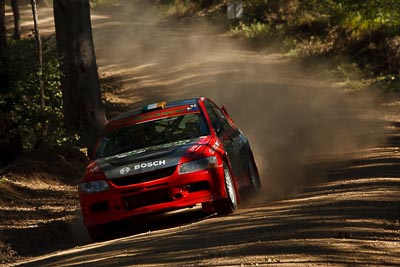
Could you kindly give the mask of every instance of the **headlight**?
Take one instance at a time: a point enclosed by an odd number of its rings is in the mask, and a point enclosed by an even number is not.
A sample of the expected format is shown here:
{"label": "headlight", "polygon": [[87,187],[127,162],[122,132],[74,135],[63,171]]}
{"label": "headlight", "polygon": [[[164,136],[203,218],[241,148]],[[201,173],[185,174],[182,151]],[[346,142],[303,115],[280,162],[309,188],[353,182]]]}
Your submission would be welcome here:
{"label": "headlight", "polygon": [[109,184],[104,180],[100,180],[98,181],[85,182],[80,184],[79,185],[79,192],[84,193],[95,193],[104,191],[109,190]]}
{"label": "headlight", "polygon": [[217,167],[217,158],[214,156],[211,157],[203,158],[189,162],[181,164],[178,173],[181,174],[185,174],[194,172],[198,171]]}

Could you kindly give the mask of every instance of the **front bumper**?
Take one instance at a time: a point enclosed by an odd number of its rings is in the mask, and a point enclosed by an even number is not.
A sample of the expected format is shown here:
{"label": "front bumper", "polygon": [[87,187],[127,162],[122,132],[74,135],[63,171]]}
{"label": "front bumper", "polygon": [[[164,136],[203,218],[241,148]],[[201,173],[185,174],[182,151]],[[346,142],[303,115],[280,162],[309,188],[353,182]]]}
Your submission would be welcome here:
{"label": "front bumper", "polygon": [[223,171],[222,167],[182,175],[178,175],[176,171],[171,176],[147,182],[137,184],[122,186],[117,186],[110,180],[110,190],[98,193],[80,195],[80,202],[85,226],[102,224],[125,219],[145,214],[164,212],[190,207],[200,203],[204,203],[209,202],[226,197],[223,180]]}

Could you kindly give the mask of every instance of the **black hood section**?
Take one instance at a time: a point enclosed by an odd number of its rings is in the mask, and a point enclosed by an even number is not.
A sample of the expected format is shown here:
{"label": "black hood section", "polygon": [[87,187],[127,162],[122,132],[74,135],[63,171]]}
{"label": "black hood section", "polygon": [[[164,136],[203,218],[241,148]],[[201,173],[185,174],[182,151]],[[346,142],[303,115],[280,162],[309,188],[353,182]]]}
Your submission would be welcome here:
{"label": "black hood section", "polygon": [[179,162],[181,158],[187,151],[190,147],[198,143],[200,139],[199,137],[196,138],[188,139],[170,143],[149,147],[115,155],[110,157],[101,158],[96,160],[96,164],[102,169],[108,179],[113,179],[145,173],[169,167],[176,166]]}
{"label": "black hood section", "polygon": [[[116,167],[119,166],[124,166],[128,164],[149,160],[153,159],[158,158],[166,157],[172,154],[176,151],[176,148],[170,148],[172,149],[164,150],[164,149],[152,151],[153,150],[144,150],[138,151],[141,152],[135,155],[137,156],[123,156],[117,157],[111,160],[110,159],[110,164]],[[120,154],[122,155],[126,154],[124,153],[125,154]]]}

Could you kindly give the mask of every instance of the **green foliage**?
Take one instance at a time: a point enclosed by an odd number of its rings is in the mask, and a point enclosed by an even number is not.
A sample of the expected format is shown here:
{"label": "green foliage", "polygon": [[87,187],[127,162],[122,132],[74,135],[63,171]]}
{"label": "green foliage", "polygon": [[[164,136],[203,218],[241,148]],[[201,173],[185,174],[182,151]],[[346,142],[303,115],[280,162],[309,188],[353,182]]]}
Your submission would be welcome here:
{"label": "green foliage", "polygon": [[277,1],[269,0],[244,0],[244,17],[239,25],[231,28],[232,35],[257,41],[264,40],[266,47],[272,39],[282,40],[285,49],[291,54],[304,57],[327,56],[341,55],[347,57],[359,67],[364,70],[364,75],[375,77],[380,84],[384,84],[391,88],[399,88],[400,44],[400,0],[368,0],[364,1],[352,0],[310,0],[306,1],[290,0]]}
{"label": "green foliage", "polygon": [[[12,41],[7,47],[3,54],[1,66],[7,66],[7,68],[0,69],[1,76],[8,77],[8,86],[3,88],[0,104],[0,108],[1,112],[7,113],[18,126],[19,133],[21,134],[23,146],[25,150],[29,150],[35,147],[39,139],[42,120],[44,116],[48,126],[48,145],[51,147],[67,145],[75,145],[78,140],[77,136],[69,135],[62,126],[63,115],[62,112],[62,94],[60,90],[60,72],[55,47],[55,43],[53,39],[46,40],[43,44],[43,79],[45,91],[45,114],[41,113],[40,94],[36,65],[36,49],[34,39],[23,39],[25,40]],[[4,130],[0,126],[0,131]]]}
{"label": "green foliage", "polygon": [[299,10],[301,14],[308,14],[312,19],[312,21],[317,21],[322,19],[326,21],[328,26],[331,27],[337,26],[344,30],[346,37],[353,38],[362,38],[363,36],[370,35],[379,30],[383,30],[390,34],[396,28],[400,25],[400,15],[399,11],[400,7],[400,1],[394,0],[376,0],[358,1],[352,0],[348,1],[342,0],[319,0],[317,1],[301,1],[299,4]]}
{"label": "green foliage", "polygon": [[369,0],[365,1],[345,0],[313,0],[305,1],[287,0],[279,1],[257,0],[244,0],[245,17],[241,21],[247,25],[251,23],[260,23],[275,26],[279,24],[285,25],[290,34],[290,29],[295,29],[299,30],[304,29],[310,30],[317,25],[324,28],[326,34],[331,28],[338,27],[344,30],[349,37],[358,37],[371,34],[375,31],[384,29],[392,33],[400,24],[400,1],[394,0]]}
{"label": "green foliage", "polygon": [[275,30],[274,30],[269,23],[254,22],[254,23],[247,24],[241,23],[240,22],[238,26],[232,28],[231,31],[232,32],[234,36],[245,37],[251,39],[263,39],[267,40],[273,38],[271,37],[275,37]]}
{"label": "green foliage", "polygon": [[196,9],[197,9],[197,4],[192,1],[188,0],[175,0],[171,1],[164,1],[164,13],[168,16],[174,16],[179,17],[183,16]]}
{"label": "green foliage", "polygon": [[254,44],[264,44],[264,46],[268,45],[268,46],[281,51],[288,51],[292,49],[296,46],[296,40],[286,35],[286,30],[283,25],[272,25],[268,23],[255,22],[247,24],[240,22],[237,26],[231,27],[231,32],[234,37],[248,39],[252,40]]}

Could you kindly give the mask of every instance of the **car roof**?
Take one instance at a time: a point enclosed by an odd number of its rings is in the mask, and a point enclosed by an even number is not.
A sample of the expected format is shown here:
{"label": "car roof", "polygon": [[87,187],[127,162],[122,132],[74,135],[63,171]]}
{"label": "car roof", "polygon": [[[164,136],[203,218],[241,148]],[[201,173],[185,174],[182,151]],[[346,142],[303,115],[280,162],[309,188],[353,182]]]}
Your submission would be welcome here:
{"label": "car roof", "polygon": [[151,106],[155,106],[162,103],[163,105],[163,109],[166,109],[175,107],[193,105],[197,104],[197,102],[205,98],[190,98],[192,99],[174,100],[176,101],[164,102],[159,102],[143,106],[142,108],[129,111],[116,116],[109,120],[109,122],[111,122],[123,119],[141,114],[148,112],[153,110],[147,110],[146,107]]}

